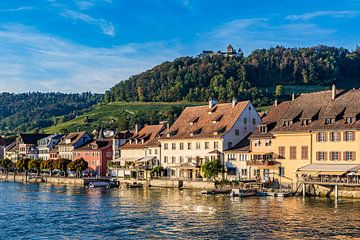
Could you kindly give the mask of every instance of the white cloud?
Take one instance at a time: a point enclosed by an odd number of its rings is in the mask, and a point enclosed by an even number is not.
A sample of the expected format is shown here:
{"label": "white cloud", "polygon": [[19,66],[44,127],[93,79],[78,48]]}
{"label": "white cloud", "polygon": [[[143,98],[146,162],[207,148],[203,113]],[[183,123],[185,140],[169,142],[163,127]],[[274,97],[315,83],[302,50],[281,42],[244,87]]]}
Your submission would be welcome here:
{"label": "white cloud", "polygon": [[66,10],[61,13],[61,15],[64,17],[72,19],[76,21],[79,20],[84,22],[88,24],[96,25],[96,26],[100,27],[100,28],[104,34],[111,36],[115,36],[115,29],[112,23],[103,19],[99,18],[94,18],[90,16],[76,11],[70,10]]}
{"label": "white cloud", "polygon": [[350,11],[319,11],[311,12],[299,15],[292,15],[286,16],[286,19],[291,20],[302,20],[306,21],[317,17],[321,17],[326,16],[339,18],[350,17],[355,17],[359,15],[359,12],[357,11],[352,11],[348,10]]}
{"label": "white cloud", "polygon": [[166,60],[170,60],[180,55],[178,43],[152,42],[141,44],[135,43],[109,48],[94,48],[81,45],[38,32],[34,29],[21,25],[0,25],[0,53],[0,92],[5,91],[15,92],[38,91],[82,92],[84,91],[103,92],[122,80],[126,79],[131,75],[139,73],[152,67],[153,66]]}
{"label": "white cloud", "polygon": [[95,6],[95,3],[93,1],[83,0],[76,0],[75,3],[79,8],[81,10],[86,10]]}
{"label": "white cloud", "polygon": [[13,12],[26,11],[35,9],[34,7],[24,6],[21,7],[9,9],[1,9],[0,12]]}

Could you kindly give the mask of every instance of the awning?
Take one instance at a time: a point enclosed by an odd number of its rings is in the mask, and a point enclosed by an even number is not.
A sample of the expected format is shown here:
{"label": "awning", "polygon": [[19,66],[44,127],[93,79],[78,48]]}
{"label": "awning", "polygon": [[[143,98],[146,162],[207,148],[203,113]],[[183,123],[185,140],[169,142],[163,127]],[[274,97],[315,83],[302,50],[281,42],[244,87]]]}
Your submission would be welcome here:
{"label": "awning", "polygon": [[323,172],[319,172],[318,175],[328,175],[341,176],[347,173],[347,172],[342,171],[338,171],[332,172],[327,171]]}
{"label": "awning", "polygon": [[322,172],[320,173],[329,172],[335,173],[346,172],[354,172],[360,170],[360,165],[356,164],[311,164],[307,165],[298,169],[297,168],[297,172],[303,173],[312,172]]}
{"label": "awning", "polygon": [[155,158],[154,156],[150,156],[142,158],[139,160],[136,161],[142,163],[144,162],[147,162]]}
{"label": "awning", "polygon": [[111,162],[126,162],[130,161],[134,162],[142,159],[144,157],[123,157],[116,159]]}

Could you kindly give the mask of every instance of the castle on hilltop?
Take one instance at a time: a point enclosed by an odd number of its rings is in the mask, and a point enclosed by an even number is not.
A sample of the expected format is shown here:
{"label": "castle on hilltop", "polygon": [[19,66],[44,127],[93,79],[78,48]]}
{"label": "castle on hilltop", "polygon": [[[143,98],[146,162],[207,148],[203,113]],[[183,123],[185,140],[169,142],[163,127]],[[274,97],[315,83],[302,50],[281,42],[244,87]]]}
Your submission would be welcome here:
{"label": "castle on hilltop", "polygon": [[230,43],[226,49],[226,52],[223,52],[220,50],[216,52],[215,52],[211,50],[203,50],[201,54],[200,53],[199,57],[213,56],[217,56],[221,55],[226,56],[233,57],[237,56],[238,53]]}

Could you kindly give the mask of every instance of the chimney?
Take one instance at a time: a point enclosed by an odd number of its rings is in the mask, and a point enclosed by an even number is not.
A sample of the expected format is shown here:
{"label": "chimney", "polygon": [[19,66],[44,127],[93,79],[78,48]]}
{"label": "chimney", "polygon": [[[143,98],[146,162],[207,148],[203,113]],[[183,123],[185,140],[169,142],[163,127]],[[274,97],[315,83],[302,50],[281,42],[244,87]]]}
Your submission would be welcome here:
{"label": "chimney", "polygon": [[234,96],[232,99],[232,107],[236,107],[235,106],[237,102],[237,100]]}
{"label": "chimney", "polygon": [[293,91],[292,96],[292,101],[296,100],[295,99],[295,95]]}
{"label": "chimney", "polygon": [[167,131],[171,130],[170,129],[170,124],[168,122],[166,126],[167,126]]}
{"label": "chimney", "polygon": [[335,100],[336,96],[336,88],[335,84],[332,84],[332,95],[331,99],[334,100]]}
{"label": "chimney", "polygon": [[213,99],[211,97],[209,100],[209,109],[211,109],[215,104]]}
{"label": "chimney", "polygon": [[139,129],[139,128],[138,124],[135,124],[135,133],[138,133]]}
{"label": "chimney", "polygon": [[278,99],[275,99],[274,104],[274,106],[278,106]]}

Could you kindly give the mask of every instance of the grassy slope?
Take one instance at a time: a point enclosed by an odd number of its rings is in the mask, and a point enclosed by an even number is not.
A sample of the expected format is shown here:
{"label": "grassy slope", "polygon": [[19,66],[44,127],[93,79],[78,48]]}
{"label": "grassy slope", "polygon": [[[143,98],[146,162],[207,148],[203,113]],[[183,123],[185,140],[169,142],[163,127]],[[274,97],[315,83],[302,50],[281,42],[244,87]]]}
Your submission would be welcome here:
{"label": "grassy slope", "polygon": [[[164,111],[168,110],[172,106],[186,106],[201,105],[206,103],[175,102],[171,103],[159,102],[151,102],[147,103],[141,102],[117,102],[96,107],[91,111],[80,116],[72,120],[44,129],[42,130],[47,133],[55,133],[60,132],[65,129],[68,131],[77,131],[78,129],[90,131],[94,129],[94,125],[107,121],[112,118],[115,118],[124,110],[131,112],[140,110],[145,111]],[[84,124],[86,116],[91,119],[91,123],[87,124]]]}

